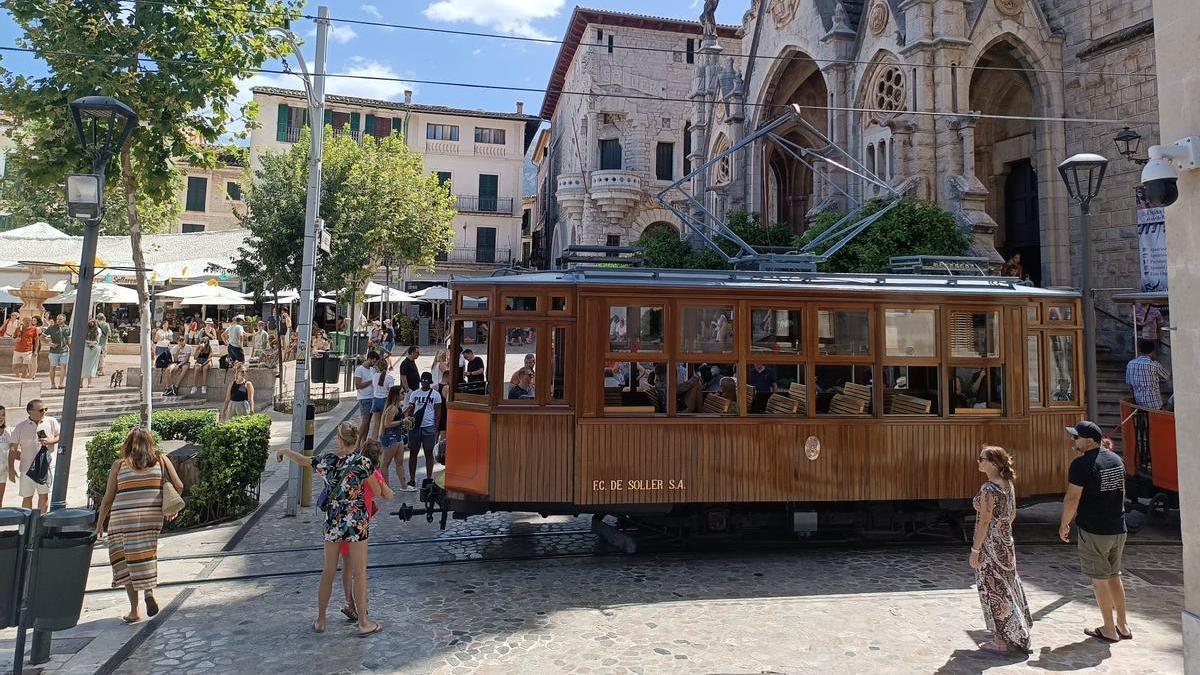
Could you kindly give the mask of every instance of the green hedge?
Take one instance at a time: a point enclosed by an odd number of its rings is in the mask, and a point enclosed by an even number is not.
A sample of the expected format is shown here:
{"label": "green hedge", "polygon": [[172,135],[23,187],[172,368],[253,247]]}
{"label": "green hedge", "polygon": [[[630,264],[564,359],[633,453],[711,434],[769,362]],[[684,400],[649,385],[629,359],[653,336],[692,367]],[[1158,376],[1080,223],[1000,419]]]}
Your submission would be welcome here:
{"label": "green hedge", "polygon": [[[185,495],[186,507],[179,517],[168,525],[174,529],[240,516],[253,508],[257,501],[255,488],[268,459],[271,420],[269,416],[261,414],[237,418],[218,424],[214,411],[163,411],[153,413],[152,427],[156,441],[169,440],[184,440],[201,446],[197,458],[199,479]],[[113,421],[108,430],[97,433],[86,445],[88,464],[88,495],[97,505],[103,497],[111,464],[118,459],[122,444],[129,430],[138,424],[138,414],[122,415]]]}

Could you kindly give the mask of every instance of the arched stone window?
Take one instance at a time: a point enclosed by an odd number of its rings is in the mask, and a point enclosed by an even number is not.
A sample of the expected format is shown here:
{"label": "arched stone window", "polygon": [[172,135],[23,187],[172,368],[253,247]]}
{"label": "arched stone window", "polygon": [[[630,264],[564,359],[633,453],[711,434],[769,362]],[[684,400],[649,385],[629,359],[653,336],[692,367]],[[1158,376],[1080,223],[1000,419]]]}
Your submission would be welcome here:
{"label": "arched stone window", "polygon": [[877,71],[871,89],[871,107],[881,112],[876,112],[876,117],[880,119],[887,119],[894,113],[905,109],[907,101],[906,79],[904,73],[898,63],[888,63],[880,67]]}
{"label": "arched stone window", "polygon": [[[731,183],[733,175],[733,155],[728,155],[717,161],[712,167],[712,173],[711,178],[713,186],[723,186]],[[718,139],[713,148],[713,158],[728,150],[731,146],[727,137],[721,134]]]}

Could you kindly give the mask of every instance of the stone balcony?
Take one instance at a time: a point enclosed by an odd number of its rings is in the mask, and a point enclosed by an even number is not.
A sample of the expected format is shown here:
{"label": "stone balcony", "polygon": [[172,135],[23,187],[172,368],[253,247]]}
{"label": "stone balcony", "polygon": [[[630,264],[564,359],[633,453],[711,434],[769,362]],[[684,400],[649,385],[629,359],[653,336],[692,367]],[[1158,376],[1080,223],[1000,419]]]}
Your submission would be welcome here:
{"label": "stone balcony", "polygon": [[435,140],[427,139],[425,143],[425,154],[433,154],[456,155],[460,152],[460,145],[458,141]]}
{"label": "stone balcony", "polygon": [[568,221],[577,223],[582,219],[587,193],[582,174],[562,174],[557,179],[557,187],[555,195],[560,209]]}
{"label": "stone balcony", "polygon": [[642,179],[638,173],[625,170],[599,170],[590,173],[590,195],[612,225],[619,225],[624,223],[637,205],[645,196]]}

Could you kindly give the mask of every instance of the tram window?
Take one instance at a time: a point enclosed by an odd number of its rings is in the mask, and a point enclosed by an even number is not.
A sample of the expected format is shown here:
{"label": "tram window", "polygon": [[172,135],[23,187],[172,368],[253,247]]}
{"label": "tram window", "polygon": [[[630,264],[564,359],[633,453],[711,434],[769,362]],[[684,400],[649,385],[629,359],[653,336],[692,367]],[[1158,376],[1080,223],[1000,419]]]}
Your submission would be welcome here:
{"label": "tram window", "polygon": [[565,362],[566,354],[566,338],[567,328],[556,327],[551,329],[549,346],[550,350],[549,358],[550,370],[550,384],[549,401],[554,402],[560,402],[565,400],[566,366]]}
{"label": "tram window", "polygon": [[815,369],[816,397],[816,411],[818,415],[873,415],[873,374],[871,366],[853,365],[818,365]]}
{"label": "tram window", "polygon": [[460,298],[460,308],[465,311],[487,311],[489,308],[489,297],[486,295],[475,296],[467,295],[462,295]]}
{"label": "tram window", "polygon": [[802,323],[803,311],[798,309],[752,309],[751,314],[751,352],[767,353],[798,354],[803,353],[803,336]]}
{"label": "tram window", "polygon": [[1049,340],[1049,376],[1048,381],[1051,386],[1051,400],[1056,403],[1073,402],[1077,400],[1075,377],[1076,370],[1075,361],[1075,338],[1071,335],[1050,335]]}
{"label": "tram window", "polygon": [[606,362],[604,366],[604,413],[611,415],[648,414],[662,414],[666,412],[668,365],[662,362],[639,362],[622,360]]}
{"label": "tram window", "polygon": [[1070,305],[1053,305],[1048,307],[1048,315],[1047,320],[1050,322],[1073,322],[1073,307]]}
{"label": "tram window", "polygon": [[533,312],[537,311],[537,296],[507,296],[505,299],[505,305],[504,309],[507,311],[522,312]]}
{"label": "tram window", "polygon": [[676,410],[679,415],[694,414],[708,414],[737,415],[738,386],[737,369],[736,364],[677,363],[676,368]]}
{"label": "tram window", "polygon": [[488,324],[483,322],[465,320],[459,321],[455,334],[460,336],[460,343],[457,347],[459,362],[454,370],[454,384],[455,400],[486,403],[488,391],[485,359],[488,352]]}
{"label": "tram window", "polygon": [[1040,323],[1040,307],[1036,304],[1029,304],[1026,309],[1026,317],[1027,323],[1034,324]]}
{"label": "tram window", "polygon": [[684,307],[680,324],[682,351],[686,353],[729,353],[733,352],[734,326],[734,311],[732,307]]}
{"label": "tram window", "polygon": [[756,415],[770,414],[807,416],[807,391],[805,384],[803,364],[770,364],[756,363],[749,365],[745,385],[741,388],[747,397],[747,410],[749,414]]}
{"label": "tram window", "polygon": [[819,310],[818,315],[818,343],[820,355],[865,356],[870,355],[870,323],[869,312],[865,310]]}
{"label": "tram window", "polygon": [[884,392],[884,412],[888,415],[938,415],[940,411],[940,375],[939,368],[931,366],[885,366],[883,370]]}
{"label": "tram window", "polygon": [[998,358],[1000,354],[1000,330],[999,313],[994,311],[978,312],[966,312],[956,311],[950,313],[950,324],[952,356],[956,358]]}
{"label": "tram window", "polygon": [[885,333],[885,355],[889,357],[922,358],[933,358],[937,357],[936,332],[936,309],[884,309]]}
{"label": "tram window", "polygon": [[955,367],[952,372],[952,413],[957,414],[1001,414],[1003,410],[1003,367]]}
{"label": "tram window", "polygon": [[503,366],[503,399],[507,401],[512,400],[532,401],[536,396],[534,384],[536,364],[537,328],[524,326],[506,326],[505,331],[505,358]]}
{"label": "tram window", "polygon": [[552,296],[550,300],[550,311],[555,312],[565,312],[567,308],[567,304],[566,297],[562,296]]}
{"label": "tram window", "polygon": [[1027,335],[1027,365],[1029,402],[1036,406],[1042,404],[1040,364],[1040,339],[1038,335]]}
{"label": "tram window", "polygon": [[644,307],[632,306],[611,306],[610,310],[609,333],[609,352],[663,352],[664,311],[661,306]]}

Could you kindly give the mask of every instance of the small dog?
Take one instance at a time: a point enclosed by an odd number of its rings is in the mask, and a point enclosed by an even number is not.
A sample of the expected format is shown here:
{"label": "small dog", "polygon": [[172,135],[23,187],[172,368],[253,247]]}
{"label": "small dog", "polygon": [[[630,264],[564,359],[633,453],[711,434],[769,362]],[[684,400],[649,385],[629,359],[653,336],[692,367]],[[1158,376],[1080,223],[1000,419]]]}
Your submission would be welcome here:
{"label": "small dog", "polygon": [[115,388],[121,386],[123,381],[123,370],[117,370],[112,373],[110,380],[110,388]]}

